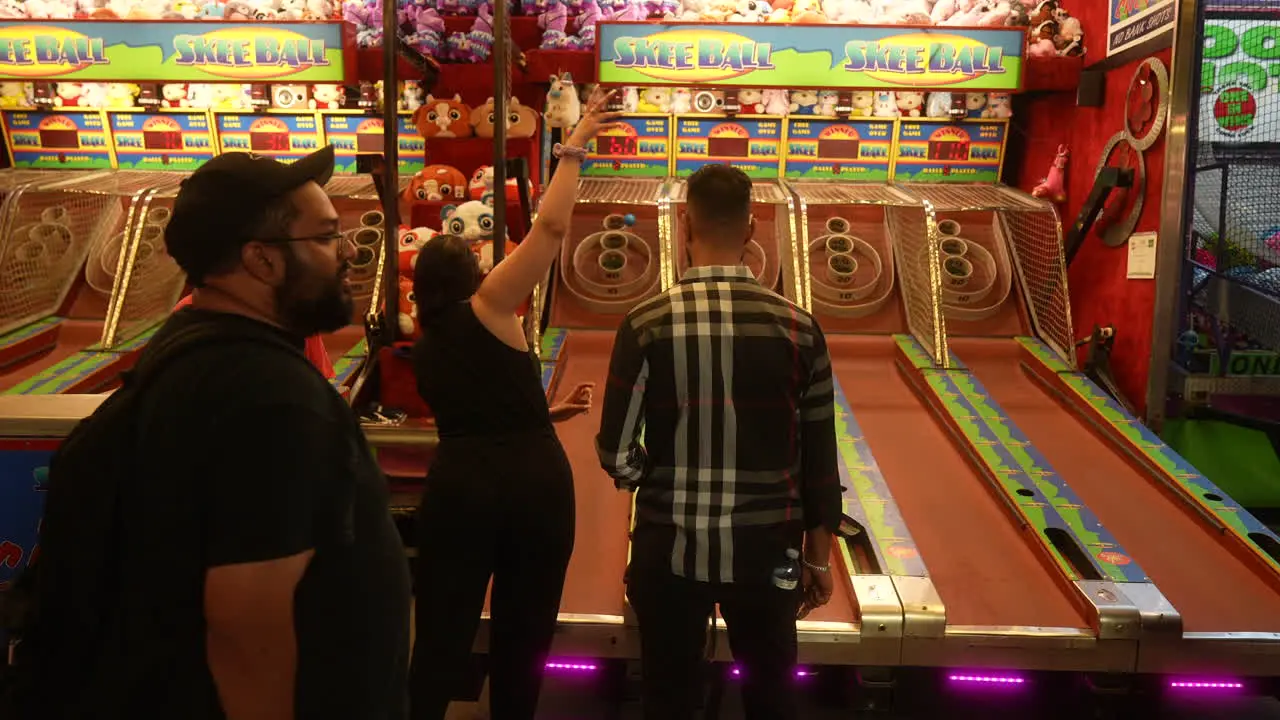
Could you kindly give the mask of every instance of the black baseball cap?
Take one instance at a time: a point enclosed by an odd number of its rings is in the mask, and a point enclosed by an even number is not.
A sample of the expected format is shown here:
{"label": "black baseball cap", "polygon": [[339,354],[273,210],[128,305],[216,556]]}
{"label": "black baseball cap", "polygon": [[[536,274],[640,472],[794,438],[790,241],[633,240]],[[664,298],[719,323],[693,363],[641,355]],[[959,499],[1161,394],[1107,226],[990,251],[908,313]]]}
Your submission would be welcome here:
{"label": "black baseball cap", "polygon": [[273,201],[313,181],[324,187],[333,175],[335,160],[334,146],[328,146],[295,162],[286,164],[269,157],[245,152],[226,153],[210,159],[181,183],[165,233],[166,249],[193,283],[200,284],[206,275],[251,239],[250,233]]}

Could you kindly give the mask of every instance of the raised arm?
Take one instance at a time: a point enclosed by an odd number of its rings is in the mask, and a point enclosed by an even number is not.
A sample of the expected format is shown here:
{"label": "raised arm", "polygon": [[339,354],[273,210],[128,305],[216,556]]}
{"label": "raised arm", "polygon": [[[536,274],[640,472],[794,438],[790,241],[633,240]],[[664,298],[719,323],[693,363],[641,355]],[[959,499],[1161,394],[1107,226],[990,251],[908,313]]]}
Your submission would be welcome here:
{"label": "raised arm", "polygon": [[[529,233],[510,256],[493,268],[477,291],[474,300],[491,313],[514,316],[527,300],[534,288],[545,276],[555,258],[568,231],[574,207],[581,162],[579,158],[567,153],[562,157],[541,201],[536,219]],[[617,117],[618,113],[603,112],[610,93],[597,87],[584,109],[581,120],[565,144],[569,148],[584,149],[604,124]],[[498,189],[498,202],[503,196]]]}
{"label": "raised arm", "polygon": [[622,323],[617,332],[611,358],[603,405],[600,431],[597,437],[597,449],[603,469],[612,477],[617,488],[633,490],[644,480],[648,472],[648,459],[646,451],[639,441],[644,421],[644,407],[648,365],[636,332],[628,318]]}

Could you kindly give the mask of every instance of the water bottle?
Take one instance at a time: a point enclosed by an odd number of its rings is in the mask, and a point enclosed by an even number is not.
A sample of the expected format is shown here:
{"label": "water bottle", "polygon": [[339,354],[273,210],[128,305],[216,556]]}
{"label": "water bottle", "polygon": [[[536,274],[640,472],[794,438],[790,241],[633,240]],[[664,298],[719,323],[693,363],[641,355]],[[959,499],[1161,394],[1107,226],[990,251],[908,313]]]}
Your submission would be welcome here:
{"label": "water bottle", "polygon": [[780,589],[787,591],[793,591],[798,587],[801,577],[801,568],[798,560],[799,552],[793,548],[788,548],[786,552],[786,561],[774,569],[772,577],[773,584]]}

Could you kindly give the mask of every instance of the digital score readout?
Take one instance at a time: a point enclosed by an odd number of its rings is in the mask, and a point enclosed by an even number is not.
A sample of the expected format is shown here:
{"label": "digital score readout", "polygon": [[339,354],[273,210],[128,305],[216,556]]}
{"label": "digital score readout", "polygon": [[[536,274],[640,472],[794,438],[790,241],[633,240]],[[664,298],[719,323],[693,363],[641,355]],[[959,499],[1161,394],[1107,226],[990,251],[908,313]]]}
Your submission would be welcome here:
{"label": "digital score readout", "polygon": [[590,176],[631,177],[665,177],[670,174],[671,118],[665,115],[635,115],[621,118],[611,127],[602,131],[588,148],[588,156],[582,167],[582,174]]}
{"label": "digital score readout", "polygon": [[944,120],[920,119],[903,119],[898,122],[897,138],[894,148],[894,180],[901,182],[975,182],[994,183],[999,181],[1008,124],[1007,120],[969,120],[957,123]]}

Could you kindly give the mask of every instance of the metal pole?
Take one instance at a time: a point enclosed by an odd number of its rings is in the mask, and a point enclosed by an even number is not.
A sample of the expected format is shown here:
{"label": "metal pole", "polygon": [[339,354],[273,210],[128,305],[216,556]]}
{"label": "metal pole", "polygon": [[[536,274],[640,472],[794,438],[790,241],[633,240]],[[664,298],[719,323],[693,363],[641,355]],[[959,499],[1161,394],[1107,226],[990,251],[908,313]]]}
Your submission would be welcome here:
{"label": "metal pole", "polygon": [[1185,232],[1190,205],[1185,201],[1193,180],[1190,176],[1189,134],[1195,130],[1195,118],[1190,115],[1197,106],[1201,81],[1199,62],[1201,37],[1198,32],[1199,14],[1196,0],[1178,0],[1171,59],[1170,105],[1166,133],[1165,174],[1157,250],[1154,307],[1146,402],[1146,423],[1158,432],[1164,422],[1168,395],[1181,274],[1178,269],[1186,252]]}
{"label": "metal pole", "polygon": [[505,121],[507,116],[507,98],[510,91],[508,80],[510,49],[508,45],[509,27],[508,0],[494,0],[494,9],[494,133],[493,160],[494,185],[493,208],[494,229],[492,258],[495,265],[505,257],[506,219],[507,209],[506,198],[506,151],[507,130]]}
{"label": "metal pole", "polygon": [[395,342],[398,329],[397,317],[399,297],[398,273],[394,270],[398,253],[399,203],[398,137],[398,94],[397,75],[399,55],[398,4],[395,0],[386,0],[383,4],[383,109],[384,134],[383,193],[382,201],[384,218],[384,274],[382,335],[387,347]]}

